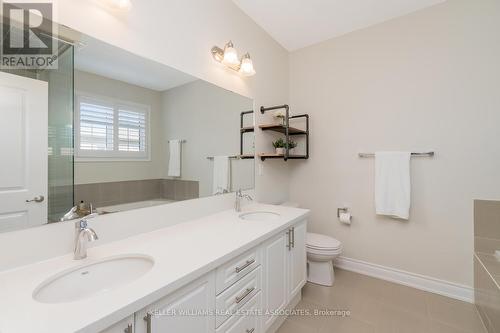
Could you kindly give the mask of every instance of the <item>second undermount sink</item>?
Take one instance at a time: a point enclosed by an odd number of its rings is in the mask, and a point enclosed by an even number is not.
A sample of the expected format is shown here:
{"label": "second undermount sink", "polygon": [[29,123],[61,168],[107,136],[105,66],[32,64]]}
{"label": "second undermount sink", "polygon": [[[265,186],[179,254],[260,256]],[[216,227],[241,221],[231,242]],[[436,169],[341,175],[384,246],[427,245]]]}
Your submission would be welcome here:
{"label": "second undermount sink", "polygon": [[129,283],[137,279],[152,269],[154,262],[153,258],[143,255],[122,255],[107,258],[91,263],[75,267],[66,271],[59,273],[40,284],[33,293],[33,298],[38,301],[44,303],[63,303],[77,301],[94,295],[94,294],[110,290],[124,284]]}
{"label": "second undermount sink", "polygon": [[278,219],[280,216],[280,214],[272,212],[262,211],[257,211],[253,212],[250,212],[239,215],[240,218],[244,220],[257,221],[270,221]]}

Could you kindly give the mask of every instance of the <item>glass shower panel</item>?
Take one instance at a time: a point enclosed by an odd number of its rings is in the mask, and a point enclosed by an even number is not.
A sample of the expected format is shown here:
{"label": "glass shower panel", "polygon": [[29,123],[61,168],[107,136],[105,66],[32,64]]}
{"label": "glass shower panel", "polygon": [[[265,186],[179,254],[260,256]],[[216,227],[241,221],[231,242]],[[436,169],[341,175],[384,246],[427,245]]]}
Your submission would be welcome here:
{"label": "glass shower panel", "polygon": [[73,180],[74,176],[73,167],[73,99],[74,47],[69,44],[60,43],[58,62],[58,69],[53,69],[45,70],[39,73],[39,79],[49,82],[48,148],[48,223],[57,222],[73,205]]}

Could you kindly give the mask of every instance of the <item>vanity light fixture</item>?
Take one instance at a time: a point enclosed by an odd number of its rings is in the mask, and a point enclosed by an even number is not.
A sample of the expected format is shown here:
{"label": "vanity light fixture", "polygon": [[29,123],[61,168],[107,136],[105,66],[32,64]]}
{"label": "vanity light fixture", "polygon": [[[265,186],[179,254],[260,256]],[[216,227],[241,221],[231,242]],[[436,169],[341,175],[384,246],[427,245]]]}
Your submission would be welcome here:
{"label": "vanity light fixture", "polygon": [[211,50],[212,55],[215,60],[236,71],[245,76],[252,76],[256,73],[254,69],[252,60],[249,53],[247,53],[240,59],[236,50],[233,44],[230,40],[224,47],[224,49],[214,46]]}
{"label": "vanity light fixture", "polygon": [[130,10],[132,6],[132,4],[131,0],[101,0],[103,3],[112,9],[126,11]]}

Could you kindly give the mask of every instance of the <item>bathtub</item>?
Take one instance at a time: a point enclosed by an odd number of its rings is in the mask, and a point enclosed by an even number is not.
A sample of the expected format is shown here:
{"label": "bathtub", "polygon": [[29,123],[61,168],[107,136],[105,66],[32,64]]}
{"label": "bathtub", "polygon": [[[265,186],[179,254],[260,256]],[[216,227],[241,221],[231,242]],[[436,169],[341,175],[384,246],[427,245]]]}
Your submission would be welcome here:
{"label": "bathtub", "polygon": [[99,214],[113,213],[117,212],[135,209],[149,207],[175,202],[175,200],[163,199],[159,198],[161,199],[157,199],[127,203],[95,208]]}

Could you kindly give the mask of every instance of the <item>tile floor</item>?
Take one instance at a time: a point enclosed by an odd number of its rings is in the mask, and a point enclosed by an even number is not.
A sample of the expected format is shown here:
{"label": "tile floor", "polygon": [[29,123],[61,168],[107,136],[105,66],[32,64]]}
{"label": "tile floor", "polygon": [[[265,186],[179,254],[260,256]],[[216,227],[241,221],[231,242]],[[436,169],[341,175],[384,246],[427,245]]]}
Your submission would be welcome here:
{"label": "tile floor", "polygon": [[312,314],[315,309],[339,310],[350,311],[350,316],[335,316],[327,315],[319,316],[297,315],[288,317],[277,333],[352,333],[378,332],[389,333],[486,333],[474,305],[445,297],[347,271],[336,269],[336,281],[334,287],[324,287],[308,283],[304,288],[302,293],[303,297],[296,309],[305,310]]}

